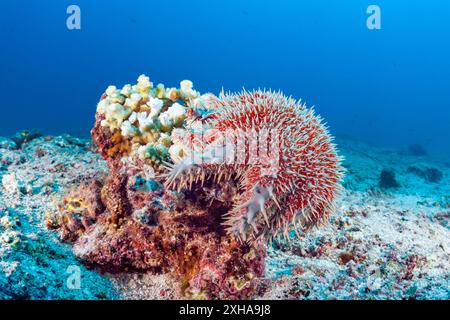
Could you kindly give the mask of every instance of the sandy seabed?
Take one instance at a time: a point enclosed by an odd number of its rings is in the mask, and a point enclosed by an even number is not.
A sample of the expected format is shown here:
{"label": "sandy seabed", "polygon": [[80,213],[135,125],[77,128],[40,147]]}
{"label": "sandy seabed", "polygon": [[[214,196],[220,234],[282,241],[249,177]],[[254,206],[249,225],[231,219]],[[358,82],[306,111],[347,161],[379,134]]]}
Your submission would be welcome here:
{"label": "sandy seabed", "polygon": [[[413,155],[406,150],[383,149],[346,139],[337,139],[338,149],[346,159],[344,165],[347,171],[343,184],[345,188],[337,204],[338,209],[326,226],[315,230],[302,239],[294,239],[291,244],[279,244],[269,248],[262,293],[256,299],[450,299],[450,163],[434,160],[430,157]],[[70,245],[59,242],[58,234],[45,228],[44,218],[47,211],[55,209],[56,204],[66,192],[84,179],[107,169],[106,164],[92,149],[89,141],[66,135],[51,137],[39,137],[18,147],[11,139],[0,138],[0,299],[178,299],[178,284],[166,275],[126,273],[113,275],[100,273],[86,267],[74,256]],[[81,277],[79,289],[71,286],[73,270],[79,270]],[[391,179],[381,178],[383,169]]]}

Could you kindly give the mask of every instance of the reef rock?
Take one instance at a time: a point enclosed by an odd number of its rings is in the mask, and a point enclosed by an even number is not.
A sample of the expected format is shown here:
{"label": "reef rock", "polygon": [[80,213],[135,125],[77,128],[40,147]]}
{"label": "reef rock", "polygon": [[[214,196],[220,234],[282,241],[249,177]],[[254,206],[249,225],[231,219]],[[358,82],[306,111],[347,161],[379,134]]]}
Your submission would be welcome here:
{"label": "reef rock", "polygon": [[[341,161],[320,118],[303,105],[278,93],[266,92],[216,97],[210,93],[202,95],[193,89],[192,81],[182,81],[179,88],[166,88],[161,83],[155,87],[148,77],[141,75],[136,85],[126,85],[120,89],[110,85],[98,104],[92,136],[99,153],[108,162],[109,174],[100,174],[82,182],[65,196],[58,206],[58,212],[47,216],[47,227],[58,229],[63,240],[73,243],[75,254],[85,262],[110,272],[133,271],[169,272],[180,282],[180,291],[185,297],[213,299],[237,299],[250,298],[258,292],[265,269],[266,242],[281,234],[287,238],[290,228],[302,233],[327,220],[334,207],[333,203],[340,189],[339,182],[342,175]],[[269,134],[266,147],[280,152],[272,154],[271,159],[277,162],[278,173],[273,171],[272,161],[256,163],[255,158],[264,158],[261,149],[252,155],[251,140],[244,140],[249,136],[258,139],[268,130],[275,127],[281,132],[279,138]],[[244,146],[244,156],[239,163],[230,163],[231,158],[223,155],[232,146]],[[244,139],[223,140],[226,128],[244,131]]]}
{"label": "reef rock", "polygon": [[383,169],[380,174],[380,179],[379,184],[380,188],[385,189],[393,188],[397,188],[400,186],[397,180],[396,179],[395,173],[393,170],[389,169]]}
{"label": "reef rock", "polygon": [[414,166],[410,166],[407,170],[408,173],[414,174],[422,178],[426,181],[432,183],[438,183],[442,180],[443,176],[443,173],[439,170],[435,168],[431,168],[427,167],[421,168]]}

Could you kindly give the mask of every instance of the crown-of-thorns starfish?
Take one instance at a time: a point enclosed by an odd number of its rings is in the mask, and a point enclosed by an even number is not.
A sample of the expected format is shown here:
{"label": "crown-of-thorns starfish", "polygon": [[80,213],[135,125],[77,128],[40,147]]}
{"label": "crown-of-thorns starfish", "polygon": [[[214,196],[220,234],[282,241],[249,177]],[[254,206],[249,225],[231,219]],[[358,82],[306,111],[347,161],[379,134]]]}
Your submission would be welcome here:
{"label": "crown-of-thorns starfish", "polygon": [[217,183],[225,183],[231,179],[238,181],[239,190],[234,207],[224,216],[224,224],[229,233],[243,240],[285,236],[287,239],[289,230],[294,229],[298,235],[326,221],[334,209],[334,201],[340,189],[339,182],[343,174],[341,163],[342,159],[338,156],[331,137],[319,116],[315,115],[314,110],[295,100],[284,96],[281,92],[259,91],[245,92],[238,94],[221,94],[217,101],[217,111],[207,122],[216,132],[217,138],[206,146],[203,151],[185,159],[178,164],[169,166],[169,171],[166,176],[166,186],[170,188],[191,189],[193,185],[211,179]]}

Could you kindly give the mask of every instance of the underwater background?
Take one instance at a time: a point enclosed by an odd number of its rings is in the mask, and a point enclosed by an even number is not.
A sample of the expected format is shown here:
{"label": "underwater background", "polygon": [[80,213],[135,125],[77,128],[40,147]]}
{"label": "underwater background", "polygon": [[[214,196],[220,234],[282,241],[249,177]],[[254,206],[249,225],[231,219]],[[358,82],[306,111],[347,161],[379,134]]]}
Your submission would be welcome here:
{"label": "underwater background", "polygon": [[[199,1],[97,0],[49,1],[16,0],[1,2],[0,37],[1,44],[0,85],[2,96],[0,135],[7,136],[21,130],[36,128],[47,134],[69,133],[86,138],[93,123],[96,104],[104,89],[110,84],[122,85],[134,80],[141,73],[149,74],[154,82],[177,86],[180,79],[190,79],[201,92],[237,91],[243,88],[271,88],[304,100],[325,118],[334,135],[349,137],[382,146],[405,147],[412,144],[421,144],[435,157],[450,158],[448,122],[450,118],[450,23],[450,2],[445,0],[399,1],[370,0],[338,1],[313,0],[297,1]],[[70,30],[66,27],[67,7],[73,3],[81,8],[81,30]],[[365,24],[369,14],[365,12],[372,3],[381,8],[381,30],[369,30]]]}

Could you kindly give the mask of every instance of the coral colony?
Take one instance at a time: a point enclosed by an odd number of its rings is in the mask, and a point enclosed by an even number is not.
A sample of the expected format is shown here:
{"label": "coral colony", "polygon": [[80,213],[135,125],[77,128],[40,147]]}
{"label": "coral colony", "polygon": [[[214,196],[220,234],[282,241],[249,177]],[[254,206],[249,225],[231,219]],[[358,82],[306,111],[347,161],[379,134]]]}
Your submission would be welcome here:
{"label": "coral colony", "polygon": [[61,239],[73,243],[75,254],[88,264],[109,272],[139,271],[170,272],[180,283],[181,294],[188,298],[211,299],[235,299],[252,298],[260,289],[265,266],[266,247],[272,240],[284,241],[295,235],[300,237],[313,227],[325,222],[333,209],[333,203],[340,189],[339,182],[342,175],[341,160],[321,119],[303,104],[278,92],[258,91],[216,95],[195,92],[191,81],[183,80],[178,88],[166,88],[161,83],[155,87],[148,77],[141,75],[136,85],[125,85],[122,89],[109,86],[98,104],[92,136],[100,154],[108,162],[109,174],[95,176],[70,191],[59,204],[59,212],[47,217],[47,226],[60,230]]}

